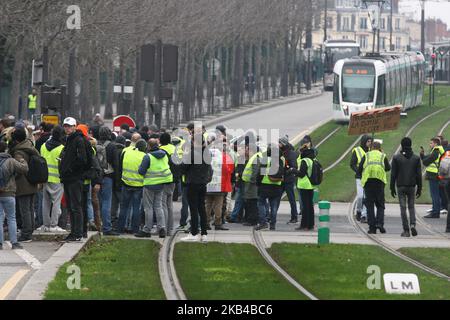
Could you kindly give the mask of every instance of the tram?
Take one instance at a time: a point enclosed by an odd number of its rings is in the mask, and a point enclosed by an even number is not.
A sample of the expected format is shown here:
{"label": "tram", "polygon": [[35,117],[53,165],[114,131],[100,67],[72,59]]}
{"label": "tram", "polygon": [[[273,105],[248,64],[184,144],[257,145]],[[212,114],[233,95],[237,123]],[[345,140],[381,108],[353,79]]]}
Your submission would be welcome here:
{"label": "tram", "polygon": [[396,105],[402,105],[404,111],[421,104],[424,90],[425,70],[426,66],[424,56],[419,52],[406,52],[404,53],[376,53],[337,61],[334,70],[333,109],[333,119],[338,122],[348,122],[353,112],[368,110]]}

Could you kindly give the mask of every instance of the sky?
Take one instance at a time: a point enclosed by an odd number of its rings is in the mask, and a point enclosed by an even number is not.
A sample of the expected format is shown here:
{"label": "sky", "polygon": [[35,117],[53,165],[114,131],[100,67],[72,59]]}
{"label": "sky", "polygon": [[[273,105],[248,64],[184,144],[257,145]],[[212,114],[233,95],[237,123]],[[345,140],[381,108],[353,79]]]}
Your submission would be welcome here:
{"label": "sky", "polygon": [[[439,18],[448,24],[449,29],[450,27],[450,2],[446,1],[442,1],[436,2],[438,1],[429,0],[431,1],[426,1],[425,12],[426,18]],[[400,8],[407,6],[411,8],[407,10],[409,11],[413,9],[415,13],[415,18],[420,21],[421,13],[421,6],[419,1],[411,0],[404,0],[400,2]]]}

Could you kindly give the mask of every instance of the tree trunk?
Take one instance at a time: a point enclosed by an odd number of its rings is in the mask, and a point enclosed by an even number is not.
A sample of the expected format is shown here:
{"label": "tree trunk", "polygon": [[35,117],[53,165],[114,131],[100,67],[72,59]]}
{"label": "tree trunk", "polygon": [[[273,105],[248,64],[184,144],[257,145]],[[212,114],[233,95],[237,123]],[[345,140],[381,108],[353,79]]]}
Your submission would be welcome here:
{"label": "tree trunk", "polygon": [[261,68],[262,60],[261,62],[262,54],[262,39],[259,39],[255,47],[256,52],[255,53],[255,86],[256,98],[256,102],[261,102],[262,95],[261,92]]}
{"label": "tree trunk", "polygon": [[287,32],[284,38],[283,43],[283,53],[282,65],[281,84],[281,88],[280,92],[281,96],[286,97],[288,96],[288,86],[289,66],[289,41],[288,36],[289,32]]}
{"label": "tree trunk", "polygon": [[269,94],[270,89],[269,88],[270,68],[269,62],[270,56],[270,38],[264,42],[265,53],[264,62],[264,76],[263,80],[264,96],[264,100],[269,100],[270,92]]}
{"label": "tree trunk", "polygon": [[118,96],[117,107],[117,114],[120,115],[124,114],[124,100],[125,70],[125,63],[126,65],[125,58],[125,53],[123,48],[121,48],[119,58],[119,84],[121,87],[121,91]]}
{"label": "tree trunk", "polygon": [[234,63],[232,80],[231,87],[231,106],[233,107],[237,107],[240,105],[241,83],[241,75],[240,70],[241,72],[242,49],[242,45],[240,40],[237,40],[236,43],[234,51]]}
{"label": "tree trunk", "polygon": [[141,126],[145,123],[144,106],[143,107],[142,83],[140,79],[141,59],[140,49],[138,47],[136,50],[136,54],[135,58],[136,58],[135,76],[134,83],[133,106],[134,111],[132,114],[133,119],[135,119],[137,123]]}
{"label": "tree trunk", "polygon": [[113,117],[113,111],[114,89],[114,66],[113,62],[111,58],[108,58],[107,65],[107,71],[106,96],[105,113],[104,118],[107,119],[112,119]]}
{"label": "tree trunk", "polygon": [[[24,51],[23,46],[19,45],[14,57],[14,65],[12,77],[12,81],[11,96],[9,110],[16,118],[19,114],[19,106],[20,86],[22,70],[24,57]],[[26,105],[26,100],[25,103]]]}

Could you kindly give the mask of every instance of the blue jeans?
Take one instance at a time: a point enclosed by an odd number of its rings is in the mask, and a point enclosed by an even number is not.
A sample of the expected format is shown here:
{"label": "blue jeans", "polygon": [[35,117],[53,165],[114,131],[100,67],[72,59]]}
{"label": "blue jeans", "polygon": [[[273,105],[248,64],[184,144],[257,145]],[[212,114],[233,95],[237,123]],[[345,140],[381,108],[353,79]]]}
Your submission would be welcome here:
{"label": "blue jeans", "polygon": [[181,212],[180,225],[184,226],[187,224],[187,220],[189,216],[189,208],[188,197],[187,193],[188,189],[186,185],[187,184],[182,184],[182,205]]}
{"label": "blue jeans", "polygon": [[231,220],[233,221],[237,221],[238,216],[240,212],[244,209],[244,197],[243,199],[244,193],[244,188],[243,186],[239,188],[236,188],[235,198],[235,202],[233,210],[231,214]]}
{"label": "blue jeans", "polygon": [[[260,224],[265,224],[267,223],[268,209],[270,209],[270,224],[275,227],[276,221],[278,208],[280,204],[281,197],[280,196],[274,197],[269,197],[259,196],[258,201],[258,207],[259,219],[258,219]],[[267,208],[267,199],[269,203],[269,208]]]}
{"label": "blue jeans", "polygon": [[112,227],[111,220],[111,213],[112,195],[113,183],[113,179],[106,176],[103,180],[101,188],[99,194],[99,198],[101,209],[101,215],[103,227],[103,232],[107,232],[111,231]]}
{"label": "blue jeans", "polygon": [[90,184],[89,189],[89,191],[87,197],[87,211],[88,221],[90,222],[94,221],[94,214],[92,202],[92,187]]}
{"label": "blue jeans", "polygon": [[439,185],[439,181],[437,180],[429,180],[430,194],[431,194],[432,202],[432,210],[431,214],[438,215],[440,214],[440,208],[441,204],[440,199]]}
{"label": "blue jeans", "polygon": [[10,241],[13,244],[17,243],[17,236],[16,213],[16,202],[15,197],[0,197],[0,244],[3,244],[4,239],[3,230],[4,218],[7,217],[8,225],[8,230]]}
{"label": "blue jeans", "polygon": [[291,209],[291,219],[293,220],[297,220],[298,213],[296,200],[295,197],[295,183],[294,181],[292,182],[288,182],[283,184],[283,192],[286,192],[290,205]]}
{"label": "blue jeans", "polygon": [[138,233],[140,224],[140,207],[142,199],[142,188],[131,188],[123,185],[122,190],[119,218],[118,221],[118,232],[123,233],[127,224],[128,213],[132,208],[132,219],[131,224],[133,233]]}

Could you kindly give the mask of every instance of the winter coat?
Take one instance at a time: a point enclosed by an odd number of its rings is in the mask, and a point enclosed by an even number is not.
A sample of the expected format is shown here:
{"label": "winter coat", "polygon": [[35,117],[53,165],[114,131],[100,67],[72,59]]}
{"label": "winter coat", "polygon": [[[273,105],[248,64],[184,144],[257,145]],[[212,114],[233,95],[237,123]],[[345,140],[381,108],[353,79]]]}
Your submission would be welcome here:
{"label": "winter coat", "polygon": [[[291,168],[295,168],[297,165],[297,161],[299,154],[291,148],[290,147],[287,151],[283,152],[283,155],[285,159],[284,166],[286,168],[290,167]],[[294,173],[292,172],[286,171],[284,177],[284,182],[287,183],[293,183],[296,181],[296,177]]]}
{"label": "winter coat", "polygon": [[406,148],[399,153],[394,156],[392,163],[391,173],[390,188],[391,190],[395,190],[395,186],[409,187],[413,187],[417,186],[418,190],[422,190],[422,175],[421,168],[422,170],[421,162],[419,156],[414,154],[411,148]]}
{"label": "winter coat", "polygon": [[[29,166],[30,156],[33,155],[39,155],[38,151],[35,148],[31,140],[27,139],[12,146],[9,151],[10,155],[17,160],[25,159],[25,160]],[[23,196],[36,194],[38,190],[38,186],[29,182],[25,174],[17,174],[16,177],[16,196]]]}
{"label": "winter coat", "polygon": [[11,178],[7,182],[5,187],[0,191],[0,197],[16,197],[16,182],[15,175],[26,175],[28,171],[28,167],[27,163],[24,159],[16,160],[6,153],[0,153],[0,160],[6,159],[3,165],[6,166],[6,176]]}
{"label": "winter coat", "polygon": [[[150,154],[151,155],[157,159],[163,159],[164,157],[168,157],[167,153],[165,151],[158,148],[157,148],[150,150],[149,154],[147,154],[145,155],[139,168],[139,173],[140,175],[145,176],[151,165],[151,159],[149,155]],[[163,186],[163,184],[159,184],[161,185],[148,185],[144,187],[148,189],[158,191],[156,190],[161,190]]]}
{"label": "winter coat", "polygon": [[[358,173],[358,161],[357,157],[356,152],[352,152],[352,156],[351,158],[350,165],[351,169],[355,172],[355,178],[357,179],[361,179],[361,177]],[[369,151],[366,145],[368,140],[373,138],[369,137],[371,136],[365,135],[361,138],[360,144],[361,148],[367,153]]]}
{"label": "winter coat", "polygon": [[[421,155],[422,164],[426,167],[427,167],[440,158],[440,154],[438,150],[436,149],[435,149],[427,156],[426,156],[422,154]],[[429,180],[437,180],[438,178],[438,173],[434,173],[426,171],[426,179]]]}
{"label": "winter coat", "polygon": [[125,147],[126,146],[118,143],[113,143],[115,148],[114,153],[113,163],[114,175],[114,188],[116,191],[120,191],[122,187],[122,168],[123,156],[122,152]]}
{"label": "winter coat", "polygon": [[222,152],[218,149],[211,149],[212,157],[212,167],[213,171],[212,180],[207,186],[207,193],[225,193],[232,192],[232,185],[231,181],[234,170],[234,162],[231,156],[227,152]]}
{"label": "winter coat", "polygon": [[[259,164],[258,163],[259,159],[252,164],[252,174],[250,178],[250,182],[244,182],[244,191],[243,198],[247,200],[256,199],[258,199],[258,188],[257,181],[259,174],[258,168]],[[247,160],[244,167],[244,169],[248,162],[248,161],[249,160]]]}
{"label": "winter coat", "polygon": [[68,183],[80,180],[84,180],[85,175],[92,165],[92,148],[90,144],[80,131],[77,131],[66,138],[66,143],[61,155],[60,170],[60,175],[62,183]]}
{"label": "winter coat", "polygon": [[[186,151],[183,156],[181,167],[181,172],[185,175],[186,179],[186,184],[207,184],[211,181],[213,172],[212,173],[211,160],[211,154],[208,148],[203,145],[199,151],[200,148],[196,148],[192,147]],[[201,159],[201,163],[196,164],[195,161],[199,161],[197,160]]]}
{"label": "winter coat", "polygon": [[[262,159],[259,161],[257,161],[257,169],[258,175],[257,179],[258,191],[258,195],[262,197],[267,197],[271,198],[276,197],[281,197],[282,191],[282,185],[273,185],[261,184],[265,174],[263,174],[267,169],[267,154],[264,154]],[[284,158],[279,157],[278,171],[274,174],[269,176],[271,177],[281,179],[283,179],[285,170],[284,169]],[[290,174],[295,177],[292,172]],[[272,169],[275,167],[271,165]]]}

